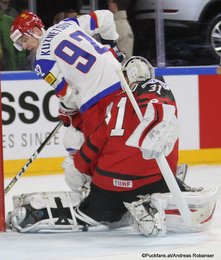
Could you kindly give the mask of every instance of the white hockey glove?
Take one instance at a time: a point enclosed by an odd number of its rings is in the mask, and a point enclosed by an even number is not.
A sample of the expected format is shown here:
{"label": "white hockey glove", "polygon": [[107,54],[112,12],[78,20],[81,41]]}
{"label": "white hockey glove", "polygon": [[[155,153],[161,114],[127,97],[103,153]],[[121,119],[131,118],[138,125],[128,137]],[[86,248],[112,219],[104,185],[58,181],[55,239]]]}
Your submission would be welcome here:
{"label": "white hockey glove", "polygon": [[63,143],[65,148],[68,152],[71,155],[75,154],[81,147],[84,141],[84,137],[83,133],[78,130],[71,125],[68,128],[67,126],[65,133],[64,132]]}
{"label": "white hockey glove", "polygon": [[150,159],[157,158],[160,154],[164,154],[166,156],[170,154],[173,148],[178,137],[179,128],[178,121],[175,114],[175,106],[164,104],[152,103],[148,103],[148,105],[143,119],[135,130],[126,142],[126,146],[127,145],[140,148],[144,159]]}
{"label": "white hockey glove", "polygon": [[91,177],[85,174],[78,171],[74,164],[73,158],[74,157],[70,156],[63,161],[62,166],[64,170],[65,176],[65,180],[67,184],[72,191],[80,193],[82,197],[82,199],[88,196],[90,189]]}
{"label": "white hockey glove", "polygon": [[130,214],[129,217],[129,222],[132,227],[133,228],[137,231],[149,237],[162,236],[166,235],[166,229],[165,214],[164,210],[162,210],[158,211],[156,208],[151,205],[151,198],[149,194],[144,196],[139,196],[140,200],[129,203],[124,202],[125,207],[127,208]]}
{"label": "white hockey glove", "polygon": [[63,123],[64,126],[67,127],[71,125],[72,123],[72,118],[75,114],[79,112],[80,111],[76,108],[78,107],[72,108],[67,108],[61,101],[59,104],[59,118]]}

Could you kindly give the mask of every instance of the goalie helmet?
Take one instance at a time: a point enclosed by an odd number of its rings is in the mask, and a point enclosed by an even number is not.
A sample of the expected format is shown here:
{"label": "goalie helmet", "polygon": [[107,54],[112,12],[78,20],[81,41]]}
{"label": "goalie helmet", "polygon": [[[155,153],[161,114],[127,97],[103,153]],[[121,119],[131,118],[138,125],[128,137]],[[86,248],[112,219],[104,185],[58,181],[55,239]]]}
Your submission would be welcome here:
{"label": "goalie helmet", "polygon": [[41,19],[35,14],[29,11],[25,11],[18,15],[17,17],[12,24],[10,33],[10,37],[13,42],[14,46],[20,51],[22,50],[22,48],[20,44],[17,41],[25,34],[39,38],[39,36],[38,36],[33,33],[33,29],[34,27],[38,27],[39,29],[44,30],[44,25]]}
{"label": "goalie helmet", "polygon": [[143,81],[149,78],[153,78],[155,77],[154,73],[154,69],[150,63],[144,58],[140,56],[131,56],[133,57],[129,58],[123,66],[123,71],[126,75],[129,81],[129,84],[139,81]]}

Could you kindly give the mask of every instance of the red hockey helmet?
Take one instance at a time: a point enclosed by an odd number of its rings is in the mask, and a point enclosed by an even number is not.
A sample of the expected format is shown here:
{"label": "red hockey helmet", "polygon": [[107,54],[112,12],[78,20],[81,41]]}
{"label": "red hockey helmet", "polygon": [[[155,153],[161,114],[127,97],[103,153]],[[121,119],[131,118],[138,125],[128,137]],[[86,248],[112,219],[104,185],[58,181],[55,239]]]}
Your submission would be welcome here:
{"label": "red hockey helmet", "polygon": [[33,34],[33,29],[34,27],[38,27],[40,29],[44,28],[44,24],[43,24],[41,19],[35,14],[29,11],[24,11],[18,16],[17,17],[12,24],[10,33],[10,37],[12,41],[13,41],[16,48],[18,48],[17,44],[16,46],[16,41],[24,34],[34,35]]}

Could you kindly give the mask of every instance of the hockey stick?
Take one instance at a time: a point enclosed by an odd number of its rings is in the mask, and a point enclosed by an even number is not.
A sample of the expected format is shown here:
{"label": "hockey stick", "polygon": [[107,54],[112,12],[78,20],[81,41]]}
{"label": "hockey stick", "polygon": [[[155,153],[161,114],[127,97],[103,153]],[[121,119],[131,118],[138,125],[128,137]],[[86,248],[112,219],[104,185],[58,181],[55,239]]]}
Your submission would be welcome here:
{"label": "hockey stick", "polygon": [[[155,158],[158,165],[167,184],[171,193],[172,194],[177,205],[177,207],[182,217],[186,224],[192,224],[193,220],[192,219],[192,214],[186,202],[176,181],[168,163],[164,155],[162,153],[159,157]],[[134,97],[128,84],[127,83],[121,70],[118,73],[120,77],[123,87],[126,92],[131,103],[140,121],[144,118],[137,103]]]}
{"label": "hockey stick", "polygon": [[4,190],[4,194],[6,195],[11,189],[21,176],[27,169],[31,164],[37,157],[45,146],[58,130],[62,125],[63,124],[61,120],[52,131],[45,139],[38,148],[32,155],[28,160],[26,163],[17,174],[11,181]]}

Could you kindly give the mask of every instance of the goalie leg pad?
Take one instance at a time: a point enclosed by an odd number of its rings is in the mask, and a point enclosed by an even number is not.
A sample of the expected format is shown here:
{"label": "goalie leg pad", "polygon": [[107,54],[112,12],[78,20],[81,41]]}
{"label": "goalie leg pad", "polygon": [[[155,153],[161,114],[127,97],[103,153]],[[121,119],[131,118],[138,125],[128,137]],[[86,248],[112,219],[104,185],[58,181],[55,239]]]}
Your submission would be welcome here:
{"label": "goalie leg pad", "polygon": [[62,192],[58,193],[52,192],[43,192],[41,193],[23,194],[23,195],[14,197],[13,200],[14,206],[14,210],[8,213],[6,223],[8,227],[14,230],[24,233],[32,233],[42,231],[58,231],[63,232],[72,231],[84,231],[86,226],[103,226],[98,222],[89,217],[79,210],[77,206],[81,203],[81,197],[79,197],[79,193],[69,192]]}
{"label": "goalie leg pad", "polygon": [[25,205],[29,205],[29,204],[35,209],[40,209],[49,207],[53,207],[55,208],[57,207],[55,198],[60,198],[64,207],[66,207],[70,206],[75,207],[79,205],[82,200],[81,196],[79,193],[75,192],[39,192],[41,193],[37,193],[23,194],[19,196],[13,196],[13,204],[14,208],[17,208]]}
{"label": "goalie leg pad", "polygon": [[182,193],[187,204],[192,213],[191,218],[189,224],[186,224],[183,220],[178,210],[176,205],[176,201],[170,193],[161,194],[159,198],[157,194],[151,194],[151,202],[155,207],[155,203],[159,203],[163,196],[167,201],[167,206],[165,210],[167,230],[169,231],[178,233],[197,232],[203,231],[208,229],[212,222],[216,204],[216,200],[219,189],[218,186],[210,186],[204,188],[201,190],[192,191],[188,192],[182,192]]}
{"label": "goalie leg pad", "polygon": [[150,195],[146,195],[144,196],[140,196],[140,200],[129,203],[124,202],[125,207],[127,208],[130,214],[129,215],[129,222],[132,227],[137,231],[149,237],[162,236],[166,235],[165,214],[163,210],[159,211],[154,207],[151,204]]}

